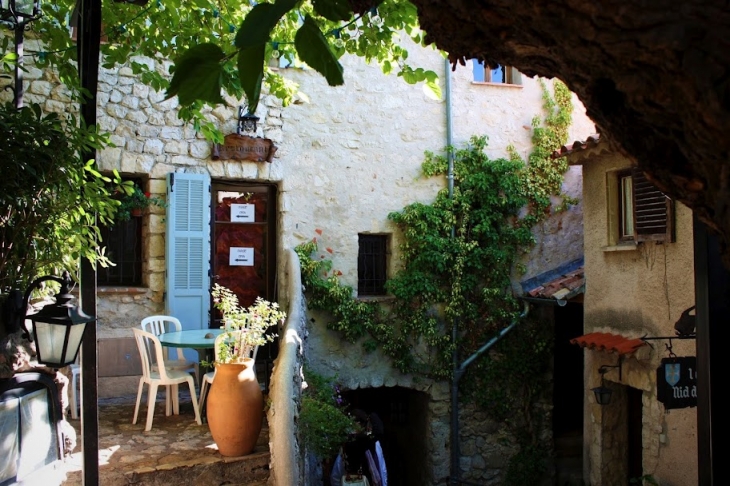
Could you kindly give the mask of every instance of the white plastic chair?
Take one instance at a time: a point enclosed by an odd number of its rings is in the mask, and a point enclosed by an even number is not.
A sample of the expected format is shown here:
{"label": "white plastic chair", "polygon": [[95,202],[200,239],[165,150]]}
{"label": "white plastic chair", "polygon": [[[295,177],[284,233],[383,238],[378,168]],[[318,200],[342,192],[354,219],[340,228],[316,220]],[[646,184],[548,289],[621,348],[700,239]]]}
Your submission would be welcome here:
{"label": "white plastic chair", "polygon": [[163,362],[164,358],[163,350],[160,341],[154,334],[139,329],[133,328],[134,333],[142,364],[142,376],[140,380],[134,414],[132,423],[136,425],[144,384],[148,384],[148,407],[145,431],[151,430],[154,413],[157,390],[160,385],[169,387],[167,391],[173,391],[172,399],[166,399],[166,415],[170,415],[171,403],[175,414],[179,414],[178,384],[187,383],[189,387],[195,415],[195,419],[198,424],[202,425],[195,389],[195,384],[192,376],[186,371],[168,369],[164,366],[157,366],[153,371],[153,365]]}
{"label": "white plastic chair", "polygon": [[[209,389],[213,382],[215,374],[215,370],[207,373],[202,376],[200,394],[199,409],[203,410]],[[220,346],[223,345],[223,340],[227,338],[237,339],[241,332],[246,332],[243,330],[237,330],[235,331],[228,331],[217,336],[214,342],[214,360],[216,360],[218,356]],[[258,345],[251,351],[250,356],[254,361],[254,367],[255,365],[255,361],[258,349]]]}
{"label": "white plastic chair", "polygon": [[[156,336],[168,332],[177,332],[182,330],[182,326],[180,320],[172,316],[164,315],[152,315],[141,320],[141,329]],[[195,375],[196,383],[200,382],[199,364],[194,361],[187,360],[184,355],[182,348],[174,348],[177,352],[174,357],[170,356],[170,347],[164,347],[164,359],[165,365],[168,370],[179,370],[193,372]]]}

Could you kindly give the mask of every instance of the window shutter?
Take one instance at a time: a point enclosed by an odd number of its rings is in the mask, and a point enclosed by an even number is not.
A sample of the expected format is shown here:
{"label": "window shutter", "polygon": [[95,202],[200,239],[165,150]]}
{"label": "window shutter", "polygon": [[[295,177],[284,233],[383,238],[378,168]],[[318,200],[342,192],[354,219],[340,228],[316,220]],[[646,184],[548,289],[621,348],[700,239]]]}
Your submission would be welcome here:
{"label": "window shutter", "polygon": [[673,242],[673,201],[652,184],[648,180],[640,169],[632,168],[632,175],[634,206],[634,222],[635,242],[652,241]]}
{"label": "window shutter", "polygon": [[209,276],[210,262],[210,176],[200,174],[170,173],[167,178],[166,255],[166,269],[167,313],[180,319],[183,329],[200,329],[209,327],[210,296],[210,280]]}

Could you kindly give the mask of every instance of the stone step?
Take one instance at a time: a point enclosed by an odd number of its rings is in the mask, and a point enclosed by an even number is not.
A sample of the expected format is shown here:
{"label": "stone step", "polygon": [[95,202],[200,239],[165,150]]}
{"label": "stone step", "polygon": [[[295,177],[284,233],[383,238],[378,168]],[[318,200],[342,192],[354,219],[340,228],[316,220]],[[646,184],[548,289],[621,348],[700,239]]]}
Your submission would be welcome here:
{"label": "stone step", "polygon": [[128,484],[152,486],[168,486],[174,484],[193,484],[198,486],[240,485],[252,486],[265,485],[269,475],[270,452],[262,451],[239,457],[206,457],[178,463],[171,462],[152,468],[141,468],[124,473]]}

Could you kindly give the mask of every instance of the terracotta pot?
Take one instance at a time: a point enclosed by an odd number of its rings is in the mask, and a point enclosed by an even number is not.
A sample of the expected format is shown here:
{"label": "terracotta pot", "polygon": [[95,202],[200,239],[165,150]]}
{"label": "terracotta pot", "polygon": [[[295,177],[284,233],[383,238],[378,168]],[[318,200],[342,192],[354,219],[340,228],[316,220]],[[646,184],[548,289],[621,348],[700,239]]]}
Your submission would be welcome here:
{"label": "terracotta pot", "polygon": [[216,373],[207,398],[207,418],[212,437],[218,447],[220,454],[224,456],[240,456],[250,454],[255,448],[262,426],[264,415],[264,408],[263,396],[254,371],[254,359],[246,358],[243,363],[233,363],[229,364],[215,363]]}
{"label": "terracotta pot", "polygon": [[130,210],[130,213],[132,217],[141,217],[143,214],[143,209],[141,208],[135,208]]}

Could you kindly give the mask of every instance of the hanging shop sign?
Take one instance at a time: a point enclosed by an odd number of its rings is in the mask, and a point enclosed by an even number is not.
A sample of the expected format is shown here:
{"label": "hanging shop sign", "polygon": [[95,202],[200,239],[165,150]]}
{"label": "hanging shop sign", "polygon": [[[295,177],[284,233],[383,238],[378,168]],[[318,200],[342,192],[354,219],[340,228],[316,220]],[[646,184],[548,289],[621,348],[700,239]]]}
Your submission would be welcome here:
{"label": "hanging shop sign", "polygon": [[697,378],[696,357],[670,357],[662,359],[661,364],[657,369],[657,399],[664,404],[666,409],[672,409],[694,407],[697,405]]}
{"label": "hanging shop sign", "polygon": [[225,135],[223,144],[214,144],[212,151],[212,160],[245,160],[257,162],[272,162],[275,153],[278,149],[270,139],[234,134]]}

